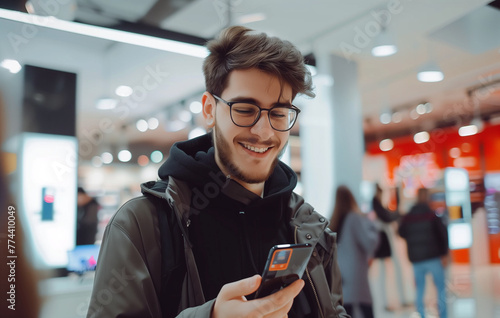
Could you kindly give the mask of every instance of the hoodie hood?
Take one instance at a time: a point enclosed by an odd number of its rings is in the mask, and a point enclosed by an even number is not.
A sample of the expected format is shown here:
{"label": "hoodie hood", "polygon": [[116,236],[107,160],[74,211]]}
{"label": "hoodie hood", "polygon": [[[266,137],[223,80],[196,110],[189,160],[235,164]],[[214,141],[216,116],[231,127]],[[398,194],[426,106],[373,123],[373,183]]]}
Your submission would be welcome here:
{"label": "hoodie hood", "polygon": [[[215,160],[215,152],[212,140],[211,134],[209,133],[202,136],[189,140],[175,143],[170,150],[170,154],[167,160],[160,168],[158,173],[161,180],[154,185],[150,184],[146,187],[158,192],[164,192],[168,176],[186,182],[190,187],[203,189],[208,184],[216,183],[220,186],[223,192],[229,196],[246,203],[252,201],[258,197],[235,181],[226,177],[219,168]],[[264,197],[278,195],[286,193],[291,194],[297,183],[297,177],[293,170],[284,163],[280,161],[265,184],[264,193]]]}

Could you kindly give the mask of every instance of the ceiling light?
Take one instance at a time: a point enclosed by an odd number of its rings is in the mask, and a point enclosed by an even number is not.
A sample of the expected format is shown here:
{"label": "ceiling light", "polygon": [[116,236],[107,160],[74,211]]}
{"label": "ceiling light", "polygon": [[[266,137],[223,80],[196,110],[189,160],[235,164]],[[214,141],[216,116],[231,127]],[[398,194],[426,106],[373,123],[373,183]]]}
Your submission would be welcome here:
{"label": "ceiling light", "polygon": [[410,118],[414,120],[418,119],[419,117],[419,115],[415,109],[414,109],[410,111]]}
{"label": "ceiling light", "polygon": [[398,123],[402,121],[403,116],[401,112],[394,112],[392,115],[392,120],[394,123]]}
{"label": "ceiling light", "polygon": [[469,136],[477,134],[478,130],[478,127],[475,125],[466,125],[468,126],[464,126],[460,127],[458,132],[460,136],[464,137],[465,136]]}
{"label": "ceiling light", "polygon": [[144,166],[148,165],[149,161],[149,158],[145,155],[141,155],[139,156],[137,161],[140,166]]}
{"label": "ceiling light", "polygon": [[416,133],[413,138],[415,143],[419,144],[424,143],[428,141],[429,141],[430,137],[429,133],[425,131],[421,131],[423,132]]}
{"label": "ceiling light", "polygon": [[428,102],[424,104],[426,109],[426,113],[431,113],[433,111],[433,107],[431,103]]}
{"label": "ceiling light", "polygon": [[254,14],[249,14],[241,16],[238,18],[237,19],[238,24],[245,24],[262,21],[266,19],[266,15],[263,13],[252,13]]}
{"label": "ceiling light", "polygon": [[98,168],[102,166],[103,162],[101,158],[101,157],[98,156],[94,156],[91,160],[91,162],[92,166]]}
{"label": "ceiling light", "polygon": [[115,91],[115,94],[121,97],[127,97],[133,94],[133,90],[130,86],[122,85],[121,85],[117,87]]}
{"label": "ceiling light", "polygon": [[152,118],[149,118],[147,122],[148,126],[149,129],[152,130],[156,130],[154,129],[158,128],[159,124],[159,120],[155,117],[150,117]]}
{"label": "ceiling light", "polygon": [[422,66],[417,75],[418,80],[422,82],[438,82],[443,80],[444,79],[444,75],[442,71],[436,63],[431,61],[426,64]]}
{"label": "ceiling light", "polygon": [[380,45],[380,46],[373,47],[371,52],[373,56],[377,57],[381,57],[393,55],[393,54],[397,53],[397,47],[394,45]]}
{"label": "ceiling light", "polygon": [[375,46],[371,49],[371,54],[376,57],[380,57],[389,56],[394,54],[398,51],[397,47],[394,43],[394,42],[389,35],[385,30],[382,30],[380,34],[375,38]]}
{"label": "ceiling light", "polygon": [[384,139],[379,143],[379,147],[381,151],[388,151],[392,149],[393,149],[394,144],[392,140],[390,139]]}
{"label": "ceiling light", "polygon": [[379,119],[382,124],[389,124],[391,121],[391,114],[387,112],[385,112],[381,114]]}
{"label": "ceiling light", "polygon": [[22,68],[21,64],[16,60],[10,59],[5,59],[0,62],[0,66],[8,70],[10,71],[8,72],[15,74],[19,72]]}
{"label": "ceiling light", "polygon": [[129,32],[90,25],[80,23],[61,20],[50,17],[37,16],[36,18],[29,14],[5,9],[0,9],[0,18],[21,22],[26,24],[39,26],[68,32],[78,34],[124,43],[166,51],[176,53],[202,58],[205,58],[208,54],[206,47],[182,42]]}
{"label": "ceiling light", "polygon": [[195,114],[197,114],[201,112],[202,110],[202,105],[201,103],[197,101],[193,101],[190,105],[189,107],[191,112]]}
{"label": "ceiling light", "polygon": [[128,150],[121,150],[118,154],[118,159],[122,162],[127,162],[131,160],[132,156],[131,152]]}
{"label": "ceiling light", "polygon": [[136,122],[136,128],[141,132],[145,132],[149,128],[147,120],[141,119]]}
{"label": "ceiling light", "polygon": [[192,113],[186,110],[182,110],[178,115],[179,119],[184,122],[187,123],[191,121],[192,117]]}
{"label": "ceiling light", "polygon": [[416,112],[420,115],[422,115],[426,113],[426,107],[423,103],[419,104],[416,108]]}
{"label": "ceiling light", "polygon": [[101,155],[101,159],[104,164],[110,164],[113,160],[113,155],[109,152],[103,152]]}
{"label": "ceiling light", "polygon": [[108,110],[116,108],[118,101],[112,98],[106,97],[104,97],[97,100],[96,104],[96,108],[102,110]]}
{"label": "ceiling light", "polygon": [[477,128],[479,133],[480,132],[484,129],[484,123],[482,119],[477,117],[475,118],[471,121],[471,125],[475,125]]}
{"label": "ceiling light", "polygon": [[161,162],[163,159],[163,155],[161,151],[157,150],[156,150],[152,152],[150,156],[152,162],[157,163]]}

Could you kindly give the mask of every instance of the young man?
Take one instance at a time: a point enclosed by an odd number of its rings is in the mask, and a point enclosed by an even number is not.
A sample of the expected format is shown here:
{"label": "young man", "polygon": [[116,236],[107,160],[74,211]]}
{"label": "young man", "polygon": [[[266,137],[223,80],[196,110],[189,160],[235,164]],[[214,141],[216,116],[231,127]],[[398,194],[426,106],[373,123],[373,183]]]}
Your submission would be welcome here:
{"label": "young man", "polygon": [[447,228],[440,218],[434,212],[429,205],[429,191],[425,188],[419,188],[417,196],[417,202],[403,218],[399,227],[399,234],[406,240],[407,244],[408,257],[413,266],[417,292],[415,304],[418,311],[421,317],[425,318],[424,294],[426,277],[427,273],[431,273],[436,287],[438,297],[437,301],[440,318],[447,318],[447,313],[446,302],[445,273],[444,269],[447,265],[448,261],[448,239]]}
{"label": "young man", "polygon": [[[99,257],[88,317],[287,317],[348,317],[342,305],[341,278],[337,264],[335,236],[327,228],[327,221],[300,197],[292,192],[297,182],[297,175],[279,160],[300,110],[291,103],[298,93],[313,96],[310,75],[305,68],[302,55],[291,43],[240,27],[232,27],[223,31],[218,38],[208,43],[210,53],[203,65],[207,89],[202,98],[204,120],[212,130],[210,134],[174,145],[167,160],[159,170],[160,181],[142,184],[144,196],[130,201],[120,208],[107,227]],[[312,243],[315,248],[303,278],[266,298],[252,299],[258,287],[269,250],[272,246],[284,243]]]}

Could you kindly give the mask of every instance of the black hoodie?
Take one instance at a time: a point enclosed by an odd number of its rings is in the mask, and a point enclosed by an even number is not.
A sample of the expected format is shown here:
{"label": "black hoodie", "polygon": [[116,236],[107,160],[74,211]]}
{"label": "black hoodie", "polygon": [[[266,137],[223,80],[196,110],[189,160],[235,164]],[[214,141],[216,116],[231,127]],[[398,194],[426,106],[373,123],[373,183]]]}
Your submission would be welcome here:
{"label": "black hoodie", "polygon": [[[206,300],[215,298],[224,284],[262,273],[269,250],[275,244],[294,243],[288,224],[291,217],[288,207],[288,201],[297,182],[297,176],[288,166],[280,161],[265,184],[263,198],[246,189],[234,180],[225,177],[215,161],[211,135],[208,134],[188,141],[176,143],[172,148],[168,159],[159,170],[159,175],[162,180],[166,180],[168,176],[184,181],[190,186],[192,193],[189,233]],[[154,188],[159,191],[163,189],[164,182],[159,182]]]}

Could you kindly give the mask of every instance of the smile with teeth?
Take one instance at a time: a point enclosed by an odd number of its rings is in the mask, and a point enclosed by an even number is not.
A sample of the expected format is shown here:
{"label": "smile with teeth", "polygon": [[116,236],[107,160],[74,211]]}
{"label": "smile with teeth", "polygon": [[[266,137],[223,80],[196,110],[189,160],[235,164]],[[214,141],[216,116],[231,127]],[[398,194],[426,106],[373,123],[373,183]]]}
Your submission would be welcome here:
{"label": "smile with teeth", "polygon": [[242,144],[245,148],[254,152],[259,153],[263,153],[267,151],[270,147],[262,148],[258,148],[250,145]]}

